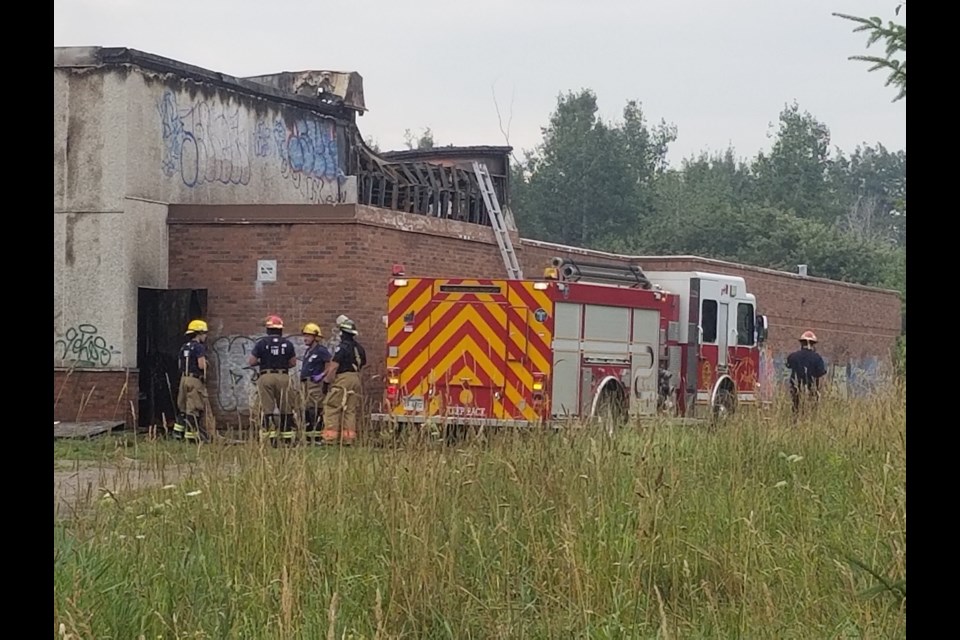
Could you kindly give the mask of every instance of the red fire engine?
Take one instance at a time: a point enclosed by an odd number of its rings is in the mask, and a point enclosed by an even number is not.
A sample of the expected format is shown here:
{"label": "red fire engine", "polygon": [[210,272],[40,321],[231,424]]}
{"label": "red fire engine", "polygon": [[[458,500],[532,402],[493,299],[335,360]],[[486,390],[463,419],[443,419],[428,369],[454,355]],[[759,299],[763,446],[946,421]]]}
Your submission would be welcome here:
{"label": "red fire engine", "polygon": [[716,416],[757,401],[760,347],[767,334],[767,318],[757,313],[756,299],[740,277],[693,271],[643,272],[639,267],[601,264],[555,258],[542,279],[475,279],[394,277],[388,285],[387,342],[387,385],[384,411],[373,416],[375,422],[410,423],[442,422],[466,425],[520,426],[598,417],[609,417],[609,424],[661,414],[684,417]]}

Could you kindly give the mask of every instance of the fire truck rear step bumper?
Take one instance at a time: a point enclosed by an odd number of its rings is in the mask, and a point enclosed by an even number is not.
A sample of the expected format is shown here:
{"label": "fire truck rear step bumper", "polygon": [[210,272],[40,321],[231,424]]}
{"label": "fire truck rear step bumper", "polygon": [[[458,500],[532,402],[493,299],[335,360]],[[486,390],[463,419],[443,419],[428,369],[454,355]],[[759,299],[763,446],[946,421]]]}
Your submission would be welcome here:
{"label": "fire truck rear step bumper", "polygon": [[396,425],[416,424],[421,425],[452,426],[501,427],[531,428],[544,425],[522,420],[501,420],[486,418],[435,417],[419,416],[400,416],[389,414],[372,414],[371,421],[376,424],[381,423]]}

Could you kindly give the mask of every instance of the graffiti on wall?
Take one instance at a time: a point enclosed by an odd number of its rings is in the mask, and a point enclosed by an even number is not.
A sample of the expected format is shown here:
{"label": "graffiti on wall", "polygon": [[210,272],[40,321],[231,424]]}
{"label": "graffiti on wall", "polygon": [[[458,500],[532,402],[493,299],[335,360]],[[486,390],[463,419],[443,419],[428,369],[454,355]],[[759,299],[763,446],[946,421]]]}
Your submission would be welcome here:
{"label": "graffiti on wall", "polygon": [[[252,397],[256,390],[255,375],[258,368],[247,365],[247,359],[259,337],[255,336],[234,335],[221,337],[214,341],[210,350],[215,367],[217,384],[216,395],[219,408],[224,411],[238,411],[245,412],[249,410]],[[287,337],[295,346],[299,368],[306,349],[302,336],[292,335]],[[333,351],[334,343],[330,340],[326,345]]]}
{"label": "graffiti on wall", "polygon": [[[857,360],[852,359],[845,363],[831,363],[829,358],[824,357],[827,370],[826,378],[831,389],[844,397],[866,395],[874,391],[885,381],[887,376],[877,357],[867,357]],[[761,351],[760,364],[760,396],[763,401],[771,400],[777,388],[785,389],[789,383],[790,371],[786,366],[787,353],[774,354],[767,349]]]}
{"label": "graffiti on wall", "polygon": [[248,132],[244,129],[239,103],[227,104],[216,101],[204,100],[185,106],[179,105],[175,93],[167,89],[156,106],[160,117],[163,143],[162,170],[167,177],[179,177],[185,186],[192,188],[210,183],[218,183],[226,185],[249,185],[251,171]]}
{"label": "graffiti on wall", "polygon": [[108,343],[104,336],[100,335],[97,326],[93,324],[85,323],[67,329],[63,334],[56,337],[54,341],[54,355],[57,362],[79,367],[108,367],[121,352]]}
{"label": "graffiti on wall", "polygon": [[245,187],[250,184],[255,162],[262,163],[267,174],[278,175],[293,186],[306,202],[333,204],[347,201],[347,179],[340,166],[336,122],[330,118],[299,119],[289,124],[282,119],[254,118],[236,102],[205,100],[184,104],[172,90],[166,90],[157,103],[163,148],[161,171],[169,178],[181,180],[186,187],[193,188],[215,183]]}
{"label": "graffiti on wall", "polygon": [[331,120],[317,121],[300,119],[289,129],[281,120],[276,120],[273,125],[275,154],[280,164],[280,174],[286,180],[290,181],[308,202],[331,204],[344,202],[346,193],[344,189],[345,177],[339,165],[335,122]]}

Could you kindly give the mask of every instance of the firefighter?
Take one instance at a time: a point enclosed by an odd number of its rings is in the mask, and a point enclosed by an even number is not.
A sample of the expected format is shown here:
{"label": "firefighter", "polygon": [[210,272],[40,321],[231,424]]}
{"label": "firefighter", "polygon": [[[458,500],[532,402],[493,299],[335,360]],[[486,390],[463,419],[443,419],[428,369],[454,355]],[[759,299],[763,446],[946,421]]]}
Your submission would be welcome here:
{"label": "firefighter", "polygon": [[352,444],[356,438],[356,431],[362,391],[360,372],[367,363],[366,351],[356,339],[358,333],[355,323],[351,320],[347,319],[339,323],[340,341],[324,371],[324,378],[330,382],[330,387],[326,395],[324,406],[324,429],[321,436],[326,444],[335,444],[338,439],[344,444]]}
{"label": "firefighter", "polygon": [[790,354],[787,359],[786,366],[791,371],[790,380],[790,389],[794,415],[799,415],[803,404],[808,400],[818,401],[820,393],[821,381],[826,372],[824,360],[815,350],[817,338],[814,332],[807,330],[800,337],[800,349]]}
{"label": "firefighter", "polygon": [[276,447],[278,432],[273,413],[278,409],[280,414],[279,437],[291,444],[295,436],[290,394],[292,388],[288,370],[296,366],[297,357],[293,343],[282,336],[283,322],[279,316],[271,315],[266,318],[265,325],[267,335],[259,339],[254,346],[248,359],[249,366],[259,366],[257,382],[262,414],[262,432]]}
{"label": "firefighter", "polygon": [[307,323],[303,328],[302,332],[306,348],[300,374],[304,404],[304,436],[309,442],[321,435],[321,431],[324,391],[327,385],[323,380],[326,365],[332,358],[331,353],[321,341],[323,337],[320,327],[314,323]]}
{"label": "firefighter", "polygon": [[178,358],[178,365],[180,376],[177,402],[178,410],[178,419],[174,425],[174,438],[180,440],[184,439],[195,440],[199,439],[208,440],[202,421],[207,404],[207,391],[205,385],[207,366],[205,343],[209,327],[203,320],[195,319],[189,323],[185,334],[188,339],[181,347]]}

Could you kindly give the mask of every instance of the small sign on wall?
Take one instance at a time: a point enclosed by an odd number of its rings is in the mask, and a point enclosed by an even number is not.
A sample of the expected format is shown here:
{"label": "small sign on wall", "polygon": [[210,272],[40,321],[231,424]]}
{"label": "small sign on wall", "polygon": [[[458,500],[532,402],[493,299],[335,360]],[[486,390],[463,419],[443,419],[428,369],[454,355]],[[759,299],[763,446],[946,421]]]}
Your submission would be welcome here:
{"label": "small sign on wall", "polygon": [[275,282],[277,277],[277,260],[258,260],[257,269],[257,282]]}

